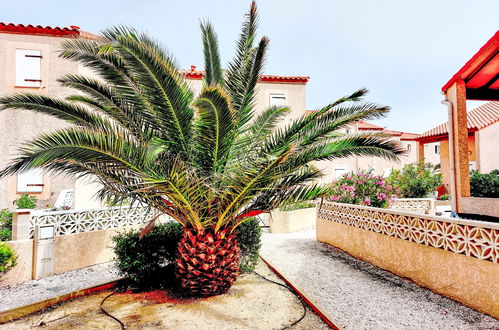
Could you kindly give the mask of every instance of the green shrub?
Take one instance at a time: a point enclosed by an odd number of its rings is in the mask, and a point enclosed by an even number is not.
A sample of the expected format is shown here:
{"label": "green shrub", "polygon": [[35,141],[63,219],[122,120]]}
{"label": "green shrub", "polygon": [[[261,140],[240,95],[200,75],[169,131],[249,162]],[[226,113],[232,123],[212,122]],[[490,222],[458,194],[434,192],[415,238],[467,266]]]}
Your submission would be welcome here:
{"label": "green shrub", "polygon": [[400,170],[392,170],[387,180],[391,184],[398,190],[399,197],[406,198],[428,198],[438,187],[442,185],[442,178],[441,174],[437,172],[439,165],[436,166],[430,163],[420,162],[406,165]]}
{"label": "green shrub", "polygon": [[[134,230],[119,234],[113,237],[117,268],[121,275],[130,277],[131,287],[143,289],[167,287],[172,285],[173,278],[172,263],[176,257],[177,247],[179,242],[183,236],[183,226],[175,221],[159,225],[141,239],[139,238],[140,230]],[[244,272],[251,272],[255,267],[258,261],[259,255],[261,232],[257,218],[253,218],[236,227],[236,238],[241,251],[240,269]]]}
{"label": "green shrub", "polygon": [[2,209],[1,211],[0,209],[0,241],[10,241],[12,238],[12,213],[10,212],[6,209]]}
{"label": "green shrub", "polygon": [[112,238],[115,244],[114,249],[117,259],[117,268],[122,275],[128,276],[134,287],[144,288],[161,287],[168,281],[171,276],[167,267],[175,258],[178,243],[181,239],[183,234],[183,226],[176,222],[171,222],[158,225],[141,239],[139,238],[140,230],[132,231],[119,234]]}
{"label": "green shrub", "polygon": [[7,272],[16,266],[17,262],[17,256],[13,249],[6,243],[4,242],[0,242],[0,279],[4,276],[6,272]]}
{"label": "green shrub", "polygon": [[386,208],[396,197],[394,188],[388,183],[386,181],[384,177],[373,174],[372,170],[362,170],[357,173],[347,173],[333,183],[333,194],[327,199],[341,203],[355,204],[376,207]]}
{"label": "green shrub", "polygon": [[14,201],[14,202],[19,209],[34,209],[36,206],[37,200],[36,196],[32,196],[27,194],[22,194],[19,198]]}
{"label": "green shrub", "polygon": [[315,207],[315,203],[308,201],[304,201],[302,202],[287,204],[284,205],[279,208],[280,211],[291,211],[308,208]]}
{"label": "green shrub", "polygon": [[445,194],[441,196],[437,199],[441,200],[445,200],[443,201],[450,200],[451,200],[451,195],[449,194]]}
{"label": "green shrub", "polygon": [[259,220],[256,218],[251,218],[251,219],[243,223],[236,228],[236,239],[239,245],[241,251],[240,270],[243,272],[250,272],[254,270],[259,260],[259,252],[261,245],[261,235],[262,231],[259,225]]}
{"label": "green shrub", "polygon": [[470,180],[470,188],[471,196],[476,197],[480,197],[499,198],[499,170],[497,169],[487,174],[483,174],[476,171],[471,171]]}

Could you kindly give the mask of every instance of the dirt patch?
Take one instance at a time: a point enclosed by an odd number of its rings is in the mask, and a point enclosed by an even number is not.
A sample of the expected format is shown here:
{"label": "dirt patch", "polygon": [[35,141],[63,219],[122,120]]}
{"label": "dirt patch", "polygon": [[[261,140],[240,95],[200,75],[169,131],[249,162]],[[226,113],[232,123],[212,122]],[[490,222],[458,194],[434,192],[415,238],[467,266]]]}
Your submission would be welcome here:
{"label": "dirt patch", "polygon": [[[179,300],[163,291],[154,291],[142,293],[118,293],[106,300],[104,306],[107,311],[122,321],[128,329],[166,328],[171,329],[281,329],[291,324],[302,316],[303,308],[299,300],[289,291],[275,284],[266,281],[255,274],[247,274],[241,276],[236,283],[226,294],[208,298]],[[34,328],[57,329],[86,329],[93,328],[120,329],[119,323],[100,312],[99,303],[111,292],[102,292],[81,298],[1,326],[2,329],[29,329]],[[328,329],[326,325],[314,313],[309,310],[305,319],[292,328],[299,329]],[[278,277],[261,262],[256,269],[259,273],[278,282]]]}

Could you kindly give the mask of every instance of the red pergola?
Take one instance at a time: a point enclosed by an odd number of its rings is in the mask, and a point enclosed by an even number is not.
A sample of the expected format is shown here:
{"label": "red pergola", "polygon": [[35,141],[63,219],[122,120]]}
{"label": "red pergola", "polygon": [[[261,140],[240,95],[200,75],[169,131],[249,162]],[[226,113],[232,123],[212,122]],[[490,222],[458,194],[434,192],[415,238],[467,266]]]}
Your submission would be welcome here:
{"label": "red pergola", "polygon": [[453,211],[460,213],[499,217],[499,199],[485,198],[470,198],[468,137],[466,100],[480,100],[499,101],[499,32],[498,30],[463,67],[441,88],[449,107],[449,148],[451,187],[453,206]]}

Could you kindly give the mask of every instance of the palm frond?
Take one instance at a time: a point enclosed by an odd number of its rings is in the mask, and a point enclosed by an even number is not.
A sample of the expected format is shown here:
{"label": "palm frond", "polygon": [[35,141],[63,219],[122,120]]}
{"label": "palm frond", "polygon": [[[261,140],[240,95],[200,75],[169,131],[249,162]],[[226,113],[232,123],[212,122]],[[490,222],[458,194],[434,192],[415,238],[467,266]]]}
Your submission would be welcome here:
{"label": "palm frond", "polygon": [[228,159],[230,150],[234,140],[237,115],[231,105],[229,96],[218,87],[208,87],[203,90],[194,104],[197,116],[196,121],[196,140],[195,144],[196,158],[201,169],[207,174],[221,171]]}
{"label": "palm frond", "polygon": [[0,97],[0,109],[21,109],[34,111],[52,116],[80,126],[89,127],[107,127],[110,125],[109,121],[97,113],[93,112],[88,109],[66,101],[42,95],[29,93],[22,94],[16,94],[9,96]]}
{"label": "palm frond", "polygon": [[218,43],[216,34],[211,23],[207,21],[201,23],[202,38],[204,55],[205,69],[204,81],[207,86],[214,86],[216,85],[223,86],[224,83],[223,74],[220,61],[220,57],[218,47]]}

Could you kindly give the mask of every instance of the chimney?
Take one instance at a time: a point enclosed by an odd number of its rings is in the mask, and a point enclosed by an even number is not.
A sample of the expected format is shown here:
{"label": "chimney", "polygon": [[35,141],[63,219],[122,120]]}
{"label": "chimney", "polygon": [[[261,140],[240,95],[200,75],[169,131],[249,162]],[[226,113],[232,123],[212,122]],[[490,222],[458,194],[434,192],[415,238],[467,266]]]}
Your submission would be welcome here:
{"label": "chimney", "polygon": [[191,72],[196,71],[196,65],[191,65]]}

